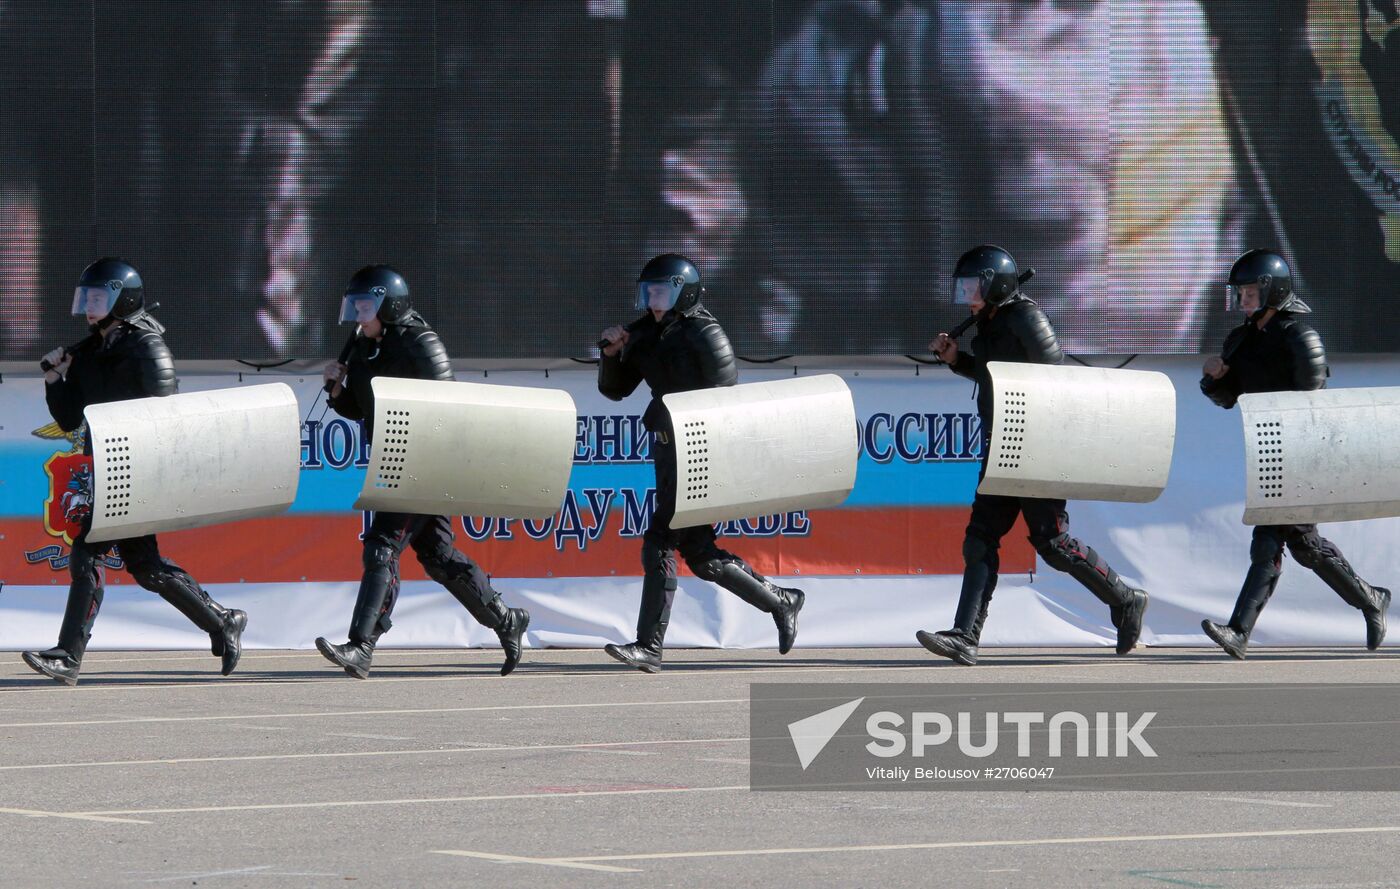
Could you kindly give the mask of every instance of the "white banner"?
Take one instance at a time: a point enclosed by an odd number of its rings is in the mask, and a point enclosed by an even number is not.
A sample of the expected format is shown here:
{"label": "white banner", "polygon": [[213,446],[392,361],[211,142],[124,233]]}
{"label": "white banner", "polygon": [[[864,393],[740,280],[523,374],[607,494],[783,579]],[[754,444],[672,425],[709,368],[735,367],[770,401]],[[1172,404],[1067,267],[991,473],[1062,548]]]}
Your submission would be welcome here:
{"label": "white banner", "polygon": [[[839,373],[852,390],[863,441],[857,487],[842,509],[725,523],[721,543],[808,594],[798,646],[914,645],[913,632],[950,626],[959,586],[961,537],[976,479],[972,385],[942,369],[878,367],[844,370],[827,365],[810,371]],[[508,604],[531,609],[530,645],[596,646],[632,638],[640,587],[638,557],[650,479],[638,419],[647,402],[645,387],[621,405],[598,396],[591,367],[574,372],[459,371],[458,379],[567,390],[579,411],[573,478],[559,516],[543,521],[468,519],[458,525],[458,546],[483,564]],[[1153,504],[1070,501],[1071,532],[1099,551],[1128,581],[1153,595],[1143,642],[1160,645],[1208,645],[1198,622],[1227,619],[1249,562],[1250,528],[1242,523],[1245,455],[1240,415],[1215,406],[1198,393],[1199,358],[1155,358],[1136,361],[1133,368],[1166,372],[1177,389],[1176,438],[1168,488]],[[301,484],[297,502],[286,516],[161,536],[162,553],[190,569],[222,603],[249,611],[248,647],[309,648],[316,635],[341,636],[347,629],[358,574],[360,517],[350,510],[369,456],[352,423],[316,414],[303,427]],[[48,647],[56,638],[68,582],[59,498],[72,441],[51,426],[39,380],[6,375],[0,389],[0,469],[0,649]],[[1073,580],[1043,565],[1015,533],[1003,542],[1003,570],[984,635],[985,645],[1112,645],[1113,635],[1105,608]],[[1310,572],[1290,562],[1254,636],[1256,644],[1344,645],[1362,652],[1363,620]],[[169,606],[113,569],[93,648],[201,648],[208,640]],[[668,644],[763,648],[776,644],[772,620],[705,582],[683,575]],[[403,591],[385,646],[457,646],[495,643],[446,593],[423,577],[407,553]],[[1322,533],[1338,544],[1361,576],[1383,587],[1400,584],[1400,518],[1323,525]],[[1400,360],[1333,359],[1332,388],[1385,386],[1400,378]],[[270,377],[293,386],[306,416],[320,384],[310,372]],[[186,376],[182,392],[236,385],[236,376]],[[741,370],[744,382],[791,377],[790,367]]]}

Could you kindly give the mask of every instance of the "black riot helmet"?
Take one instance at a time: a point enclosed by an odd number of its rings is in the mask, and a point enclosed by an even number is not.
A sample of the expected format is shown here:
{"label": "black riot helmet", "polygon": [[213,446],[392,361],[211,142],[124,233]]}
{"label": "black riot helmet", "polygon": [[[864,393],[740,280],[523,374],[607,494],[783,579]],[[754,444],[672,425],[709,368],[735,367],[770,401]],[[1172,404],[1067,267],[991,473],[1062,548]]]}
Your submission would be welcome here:
{"label": "black riot helmet", "polygon": [[636,308],[643,311],[654,308],[674,309],[678,314],[686,314],[698,306],[705,293],[699,271],[690,260],[680,254],[663,254],[655,257],[647,263],[639,275],[638,282]]}
{"label": "black riot helmet", "polygon": [[409,321],[413,311],[409,289],[406,281],[398,271],[388,265],[377,264],[364,267],[355,273],[346,287],[339,319],[341,323],[366,321],[373,316],[388,325],[402,325]]}
{"label": "black riot helmet", "polygon": [[1014,258],[1005,249],[992,245],[981,245],[964,253],[957,262],[953,274],[952,299],[954,303],[967,305],[971,303],[974,294],[980,294],[982,300],[991,306],[999,306],[1009,301],[1018,294],[1021,281]]}
{"label": "black riot helmet", "polygon": [[1261,309],[1272,309],[1297,313],[1307,313],[1312,310],[1294,292],[1292,271],[1282,256],[1270,250],[1253,249],[1240,256],[1232,265],[1227,286],[1227,308],[1237,311],[1240,307],[1239,288],[1246,285],[1257,284],[1260,290]]}
{"label": "black riot helmet", "polygon": [[72,312],[76,316],[84,316],[92,309],[94,315],[109,316],[128,321],[144,314],[144,291],[142,279],[136,268],[124,260],[113,257],[105,257],[88,265],[82,273],[75,291]]}

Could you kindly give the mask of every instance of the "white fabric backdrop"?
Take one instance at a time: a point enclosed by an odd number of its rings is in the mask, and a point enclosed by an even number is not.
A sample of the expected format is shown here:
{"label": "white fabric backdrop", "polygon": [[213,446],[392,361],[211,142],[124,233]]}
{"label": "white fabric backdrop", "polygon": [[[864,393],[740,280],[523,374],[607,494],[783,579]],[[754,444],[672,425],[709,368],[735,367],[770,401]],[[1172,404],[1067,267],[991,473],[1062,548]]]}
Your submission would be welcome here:
{"label": "white fabric backdrop", "polygon": [[[1168,372],[1178,389],[1178,437],[1170,481],[1162,498],[1148,505],[1071,502],[1071,531],[1098,550],[1124,577],[1152,593],[1143,640],[1152,645],[1208,645],[1199,628],[1200,618],[1227,619],[1248,563],[1250,529],[1243,524],[1243,439],[1238,411],[1221,411],[1198,393],[1199,358],[1157,358],[1134,361],[1133,367]],[[808,591],[798,642],[799,647],[912,646],[915,629],[944,629],[951,621],[961,579],[953,576],[804,578],[779,579]],[[528,640],[532,646],[593,646],[632,638],[640,582],[634,578],[564,578],[519,580],[494,578],[509,605],[529,607],[533,615]],[[1106,609],[1069,578],[1040,566],[1034,575],[1002,576],[983,638],[984,645],[1111,646]],[[248,610],[247,648],[308,648],[319,634],[343,640],[356,593],[354,583],[210,584],[210,592],[223,604]],[[1254,632],[1255,644],[1363,646],[1363,619],[1309,572],[1286,559],[1283,580]],[[684,577],[668,635],[668,645],[742,648],[774,646],[776,634],[770,618],[707,583]],[[134,586],[109,586],[92,643],[92,649],[205,648],[208,640],[159,598]],[[394,616],[394,629],[382,640],[385,647],[446,647],[495,644],[494,634],[480,627],[441,589],[429,582],[406,582]],[[65,587],[8,585],[0,593],[0,650],[52,646],[63,610]],[[1325,525],[1322,533],[1338,544],[1362,576],[1383,587],[1400,583],[1400,518]],[[1334,360],[1331,386],[1391,386],[1400,381],[1400,360],[1380,356]]]}

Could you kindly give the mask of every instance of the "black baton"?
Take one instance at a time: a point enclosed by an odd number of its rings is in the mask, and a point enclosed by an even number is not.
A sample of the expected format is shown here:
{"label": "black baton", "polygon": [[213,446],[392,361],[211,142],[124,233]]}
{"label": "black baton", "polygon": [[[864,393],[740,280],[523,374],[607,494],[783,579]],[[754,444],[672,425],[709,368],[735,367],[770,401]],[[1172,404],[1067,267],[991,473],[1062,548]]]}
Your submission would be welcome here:
{"label": "black baton", "polygon": [[[81,340],[63,349],[64,356],[71,355],[91,340],[93,335],[90,334]],[[42,370],[46,372],[55,370],[56,366],[44,359],[41,359],[40,364]]]}
{"label": "black baton", "polygon": [[[350,357],[359,333],[358,325],[348,338],[337,359],[337,363],[341,365],[345,365]],[[325,381],[323,388],[328,395],[333,392],[334,388],[340,381]]]}

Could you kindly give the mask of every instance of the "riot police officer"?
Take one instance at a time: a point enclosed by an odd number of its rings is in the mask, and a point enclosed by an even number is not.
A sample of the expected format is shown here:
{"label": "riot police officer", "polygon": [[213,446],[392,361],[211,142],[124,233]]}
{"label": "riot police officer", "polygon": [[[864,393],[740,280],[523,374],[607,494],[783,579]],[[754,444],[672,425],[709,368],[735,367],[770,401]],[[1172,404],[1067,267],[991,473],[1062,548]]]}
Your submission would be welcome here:
{"label": "riot police officer", "polygon": [[[1069,535],[1066,501],[1054,499],[976,494],[963,545],[965,571],[953,629],[935,633],[919,630],[916,638],[930,651],[964,665],[975,665],[980,636],[998,576],[1000,540],[1011,530],[1019,513],[1025,517],[1032,543],[1045,563],[1072,576],[1109,607],[1111,622],[1117,631],[1116,652],[1121,655],[1132,651],[1139,638],[1148,599],[1146,591],[1129,587],[1093,549]],[[999,246],[983,245],[964,253],[953,270],[953,302],[967,305],[977,321],[971,353],[960,351],[954,338],[942,332],[931,347],[955,373],[976,382],[978,411],[982,426],[982,470],[978,478],[985,474],[993,421],[994,402],[988,361],[1059,364],[1064,356],[1046,314],[1019,288],[1024,279],[1011,255]]]}
{"label": "riot police officer", "polygon": [[[1231,307],[1244,313],[1246,320],[1227,335],[1221,354],[1206,360],[1199,388],[1211,401],[1225,409],[1233,408],[1242,393],[1324,389],[1329,372],[1320,335],[1300,317],[1312,311],[1293,289],[1291,268],[1277,252],[1255,248],[1240,256],[1231,267],[1227,292]],[[1372,586],[1358,576],[1337,547],[1319,534],[1316,525],[1303,525],[1261,525],[1254,528],[1250,554],[1251,563],[1231,617],[1225,625],[1205,619],[1201,624],[1206,634],[1232,657],[1243,660],[1255,622],[1279,582],[1285,546],[1299,564],[1312,570],[1348,604],[1364,613],[1368,650],[1376,650],[1384,639],[1391,591]]]}
{"label": "riot police officer", "polygon": [[[90,405],[149,397],[163,397],[176,393],[177,379],[172,356],[162,337],[165,329],[146,309],[143,282],[137,269],[122,259],[107,257],[90,264],[82,273],[73,299],[72,314],[87,317],[91,334],[74,347],[54,349],[43,358],[46,400],[52,417],[64,431],[72,431],[84,425],[84,410]],[[220,606],[184,569],[162,557],[154,534],[104,543],[91,543],[86,539],[92,521],[89,515],[73,543],[69,566],[71,582],[57,647],[41,652],[23,652],[23,660],[33,669],[59,682],[75,686],[92,628],[103,599],[103,557],[114,548],[137,583],[165,599],[210,636],[212,653],[221,659],[222,675],[230,675],[241,656],[241,634],[248,620],[245,612]],[[84,454],[92,454],[91,442],[85,440]]]}
{"label": "riot police officer", "polygon": [[622,645],[608,644],[604,650],[615,659],[649,673],[660,672],[664,638],[677,584],[674,551],[678,551],[696,577],[715,583],[773,617],[778,630],[780,654],[788,654],[796,638],[798,615],[806,597],[801,590],[778,587],[754,571],[741,558],[718,547],[713,526],[671,529],[676,503],[677,472],[674,433],[662,397],[670,393],[736,385],[737,377],[734,354],[724,330],[701,302],[705,293],[697,267],[682,255],[665,253],[647,262],[638,279],[636,308],[645,313],[630,324],[604,330],[598,380],[600,393],[617,402],[627,397],[645,380],[653,395],[642,420],[649,433],[656,483],[655,508],[643,538],[641,558],[644,573],[636,641]]}
{"label": "riot police officer", "polygon": [[[399,559],[404,547],[411,546],[428,575],[447,589],[480,624],[496,631],[506,657],[500,675],[508,675],[520,661],[522,638],[530,619],[525,609],[506,607],[483,570],[454,547],[454,534],[448,517],[378,511],[363,538],[363,574],[346,644],[333,644],[321,636],[315,645],[326,658],[355,678],[367,678],[378,639],[391,627],[391,616],[399,590]],[[330,406],[347,419],[363,420],[366,439],[372,438],[374,410],[373,379],[378,376],[447,381],[454,379],[449,358],[441,340],[412,305],[408,283],[395,269],[386,265],[370,265],[357,272],[346,287],[339,321],[359,325],[347,361],[328,364],[324,376],[330,388]]]}

